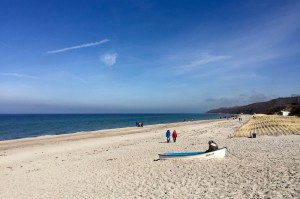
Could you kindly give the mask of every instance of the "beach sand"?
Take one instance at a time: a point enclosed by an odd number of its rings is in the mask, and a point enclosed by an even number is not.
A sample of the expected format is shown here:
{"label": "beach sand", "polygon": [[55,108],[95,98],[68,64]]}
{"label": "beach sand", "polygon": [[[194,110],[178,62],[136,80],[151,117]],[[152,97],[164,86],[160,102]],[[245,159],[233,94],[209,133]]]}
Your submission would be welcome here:
{"label": "beach sand", "polygon": [[[272,136],[259,136],[255,139],[245,138],[228,138],[250,117],[245,115],[242,122],[235,120],[217,120],[188,122],[147,126],[140,128],[128,128],[98,131],[65,135],[49,136],[0,142],[0,198],[6,199],[13,198],[141,198],[294,198],[300,198],[300,135]],[[225,158],[221,159],[199,160],[158,160],[158,153],[188,151],[205,151],[208,147],[207,143],[211,138],[221,147],[228,147],[228,152]],[[175,128],[178,134],[177,142],[166,143],[165,133],[169,128],[172,133]]]}

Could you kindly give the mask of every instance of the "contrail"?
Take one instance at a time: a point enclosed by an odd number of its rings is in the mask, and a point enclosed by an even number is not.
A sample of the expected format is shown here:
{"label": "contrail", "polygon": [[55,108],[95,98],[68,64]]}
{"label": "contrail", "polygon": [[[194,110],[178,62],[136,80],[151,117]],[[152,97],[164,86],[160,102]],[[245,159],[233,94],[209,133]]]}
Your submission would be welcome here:
{"label": "contrail", "polygon": [[17,77],[24,78],[37,79],[41,79],[39,77],[28,75],[17,73],[0,73],[0,75],[4,76],[8,76]]}
{"label": "contrail", "polygon": [[48,51],[47,50],[46,54],[53,54],[67,51],[77,49],[89,47],[99,45],[107,42],[111,40],[105,39],[104,40],[96,42],[84,44],[76,46],[70,47],[65,48],[56,50]]}

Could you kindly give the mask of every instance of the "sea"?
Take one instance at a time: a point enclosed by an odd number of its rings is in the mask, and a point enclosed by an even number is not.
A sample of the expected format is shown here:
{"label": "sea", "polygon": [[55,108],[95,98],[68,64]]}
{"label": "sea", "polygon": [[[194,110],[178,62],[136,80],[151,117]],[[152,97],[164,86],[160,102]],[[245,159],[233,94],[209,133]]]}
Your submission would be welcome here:
{"label": "sea", "polygon": [[208,120],[226,117],[228,115],[222,114],[210,114],[202,113],[200,114],[0,114],[0,140],[8,140],[33,137],[48,135],[53,135],[66,134],[84,131],[88,131],[110,129],[136,126],[136,122],[143,122],[144,126],[158,124],[171,123],[187,121]]}

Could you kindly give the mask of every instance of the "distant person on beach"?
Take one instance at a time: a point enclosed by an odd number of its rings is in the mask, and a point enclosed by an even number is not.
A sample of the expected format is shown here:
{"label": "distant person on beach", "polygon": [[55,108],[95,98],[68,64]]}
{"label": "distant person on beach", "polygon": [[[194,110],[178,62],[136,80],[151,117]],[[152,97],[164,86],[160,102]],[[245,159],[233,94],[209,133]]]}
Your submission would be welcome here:
{"label": "distant person on beach", "polygon": [[209,144],[209,149],[205,151],[207,152],[210,152],[218,150],[218,147],[216,143],[212,140],[211,140],[207,143]]}
{"label": "distant person on beach", "polygon": [[139,127],[143,127],[143,122],[136,122],[136,126]]}
{"label": "distant person on beach", "polygon": [[167,130],[166,135],[168,144],[170,142],[170,138],[171,134],[169,130]]}
{"label": "distant person on beach", "polygon": [[177,134],[176,130],[174,130],[172,134],[173,141],[176,142]]}

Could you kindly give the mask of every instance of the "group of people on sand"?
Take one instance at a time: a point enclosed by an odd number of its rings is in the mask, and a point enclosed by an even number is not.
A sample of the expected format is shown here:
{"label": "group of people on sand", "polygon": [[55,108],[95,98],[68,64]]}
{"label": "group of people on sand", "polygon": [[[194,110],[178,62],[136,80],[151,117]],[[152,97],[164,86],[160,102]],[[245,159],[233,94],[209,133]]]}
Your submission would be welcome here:
{"label": "group of people on sand", "polygon": [[[171,134],[170,130],[167,130],[166,134],[167,142],[168,144],[170,141]],[[177,137],[177,133],[175,129],[172,134],[173,141],[176,142]]]}
{"label": "group of people on sand", "polygon": [[[204,151],[207,152],[205,153],[214,151],[218,150],[218,145],[212,140],[211,139],[208,143],[209,147],[208,150]],[[167,130],[166,134],[167,142],[168,144],[170,141],[171,134],[170,130]],[[175,129],[172,134],[173,141],[176,142],[177,137],[177,133]]]}

